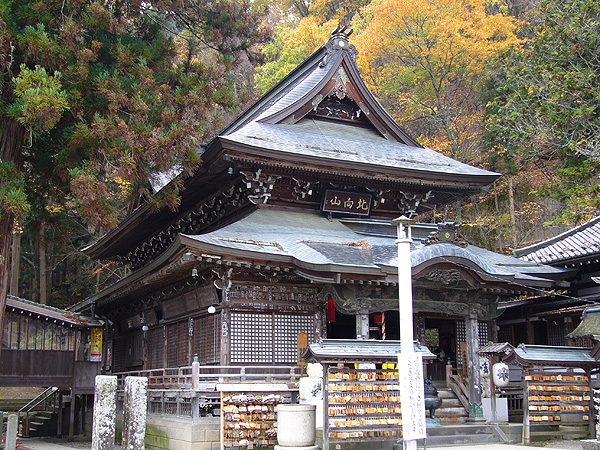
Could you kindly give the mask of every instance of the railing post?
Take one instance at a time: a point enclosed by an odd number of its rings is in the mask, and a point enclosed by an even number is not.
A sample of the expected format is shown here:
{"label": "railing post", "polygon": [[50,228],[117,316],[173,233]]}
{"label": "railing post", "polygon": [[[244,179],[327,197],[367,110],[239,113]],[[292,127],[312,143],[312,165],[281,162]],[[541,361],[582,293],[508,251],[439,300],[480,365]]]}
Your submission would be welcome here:
{"label": "railing post", "polygon": [[194,391],[192,399],[192,406],[191,404],[192,410],[192,417],[193,421],[194,421],[198,420],[200,415],[199,412],[199,394],[195,391]]}
{"label": "railing post", "polygon": [[200,367],[198,356],[196,353],[193,358],[193,360],[191,368],[191,381],[192,389],[196,392],[199,388],[199,365]]}
{"label": "railing post", "polygon": [[446,365],[446,388],[449,388],[450,386],[452,373],[452,369],[453,369],[452,365]]}

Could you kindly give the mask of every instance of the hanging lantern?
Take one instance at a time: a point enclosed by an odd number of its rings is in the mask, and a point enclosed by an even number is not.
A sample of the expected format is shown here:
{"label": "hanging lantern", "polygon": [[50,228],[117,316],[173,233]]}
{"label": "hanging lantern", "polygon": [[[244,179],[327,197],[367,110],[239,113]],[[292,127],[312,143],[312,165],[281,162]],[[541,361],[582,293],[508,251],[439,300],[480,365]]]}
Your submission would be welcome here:
{"label": "hanging lantern", "polygon": [[508,365],[503,362],[498,362],[493,365],[492,370],[493,382],[496,387],[504,387],[508,385],[509,381],[509,369]]}
{"label": "hanging lantern", "polygon": [[336,312],[335,303],[333,298],[330,298],[327,302],[327,318],[328,322],[335,322],[336,320]]}

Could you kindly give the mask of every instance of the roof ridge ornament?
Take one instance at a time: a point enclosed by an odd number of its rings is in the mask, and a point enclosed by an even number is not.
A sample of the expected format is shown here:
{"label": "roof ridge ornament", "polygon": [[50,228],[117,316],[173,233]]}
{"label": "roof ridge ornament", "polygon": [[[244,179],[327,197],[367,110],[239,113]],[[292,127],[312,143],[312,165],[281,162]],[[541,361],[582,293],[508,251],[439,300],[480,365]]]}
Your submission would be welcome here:
{"label": "roof ridge ornament", "polygon": [[464,238],[459,231],[461,224],[454,222],[444,222],[438,224],[438,230],[431,233],[429,235],[425,241],[425,245],[430,245],[440,243],[451,243],[460,247],[464,248],[468,246],[468,242]]}
{"label": "roof ridge ornament", "polygon": [[331,37],[325,45],[325,54],[318,67],[324,67],[330,61],[334,51],[338,51],[343,50],[348,51],[352,58],[355,58],[358,52],[354,46],[349,43],[349,37],[353,32],[352,28],[344,24],[340,24],[335,28],[331,34]]}

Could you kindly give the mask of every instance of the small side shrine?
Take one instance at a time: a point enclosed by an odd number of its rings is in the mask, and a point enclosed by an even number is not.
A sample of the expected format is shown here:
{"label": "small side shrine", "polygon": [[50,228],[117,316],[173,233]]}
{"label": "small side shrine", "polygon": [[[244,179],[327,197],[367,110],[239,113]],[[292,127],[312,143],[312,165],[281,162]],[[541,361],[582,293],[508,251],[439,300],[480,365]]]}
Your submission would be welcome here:
{"label": "small side shrine", "polygon": [[[344,442],[373,441],[397,441],[402,435],[402,413],[400,401],[399,370],[397,366],[401,341],[347,340],[323,339],[308,346],[302,358],[309,363],[319,363],[323,366],[322,381],[322,393],[323,435],[322,449],[328,450],[331,444]],[[429,351],[427,347],[415,342],[414,347],[415,353],[420,353],[425,363],[435,359],[435,355]],[[410,368],[404,367],[400,370],[405,372]]]}
{"label": "small side shrine", "polygon": [[[70,437],[80,430],[75,430],[76,408],[81,416],[78,421],[80,428],[85,408],[85,395],[93,394],[95,376],[100,374],[103,357],[103,322],[95,319],[9,295],[5,307],[5,320],[1,343],[2,347],[2,362],[0,366],[0,387],[49,387],[36,399],[40,402],[55,395],[59,410],[68,408],[69,412],[68,433]],[[29,435],[29,421],[25,421],[22,432],[25,437]],[[68,403],[62,401],[63,395],[71,399]],[[59,422],[58,434],[65,432],[60,428],[62,424]]]}
{"label": "small side shrine", "polygon": [[556,437],[566,439],[596,437],[594,402],[592,384],[592,372],[597,372],[600,367],[600,361],[594,358],[591,348],[529,345],[521,344],[510,352],[504,359],[505,363],[520,366],[523,370],[523,409],[524,413],[523,424],[523,443],[528,444],[536,438]]}

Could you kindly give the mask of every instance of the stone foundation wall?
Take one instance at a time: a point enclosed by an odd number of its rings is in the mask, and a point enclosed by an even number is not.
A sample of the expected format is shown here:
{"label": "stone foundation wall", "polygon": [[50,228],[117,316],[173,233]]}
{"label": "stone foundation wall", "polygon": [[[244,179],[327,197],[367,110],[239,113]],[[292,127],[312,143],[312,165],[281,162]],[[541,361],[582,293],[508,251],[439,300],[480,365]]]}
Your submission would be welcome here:
{"label": "stone foundation wall", "polygon": [[[220,450],[220,417],[202,417],[195,423],[190,419],[153,415],[147,415],[145,445],[146,450]],[[122,414],[118,414],[116,428],[117,441],[121,439],[122,419]]]}

